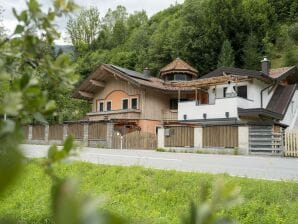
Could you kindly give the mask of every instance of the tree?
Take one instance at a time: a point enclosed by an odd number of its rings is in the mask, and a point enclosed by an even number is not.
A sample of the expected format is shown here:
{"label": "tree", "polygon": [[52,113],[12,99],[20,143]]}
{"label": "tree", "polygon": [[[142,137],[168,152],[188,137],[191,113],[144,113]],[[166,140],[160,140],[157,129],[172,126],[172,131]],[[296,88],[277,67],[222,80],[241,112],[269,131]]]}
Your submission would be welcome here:
{"label": "tree", "polygon": [[243,57],[244,67],[247,69],[259,70],[260,68],[260,59],[261,61],[260,55],[258,49],[258,41],[255,35],[249,35],[248,39],[247,40],[244,45],[243,50]]}
{"label": "tree", "polygon": [[96,7],[92,7],[90,8],[81,10],[78,16],[70,18],[67,23],[67,31],[76,50],[84,50],[85,48],[89,49],[94,41],[96,40],[98,36],[101,29],[100,15],[99,11]]}
{"label": "tree", "polygon": [[234,51],[229,40],[225,40],[222,45],[222,46],[218,61],[218,67],[234,67],[235,62],[235,58]]}

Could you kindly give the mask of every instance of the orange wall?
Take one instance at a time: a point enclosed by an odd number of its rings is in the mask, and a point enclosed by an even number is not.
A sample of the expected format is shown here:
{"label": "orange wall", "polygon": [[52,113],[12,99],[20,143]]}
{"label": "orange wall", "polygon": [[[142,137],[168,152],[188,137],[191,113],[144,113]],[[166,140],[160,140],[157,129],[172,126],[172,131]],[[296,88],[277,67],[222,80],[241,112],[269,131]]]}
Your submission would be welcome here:
{"label": "orange wall", "polygon": [[139,120],[138,125],[141,129],[142,132],[147,132],[151,133],[156,134],[156,126],[162,125],[160,121],[152,120]]}
{"label": "orange wall", "polygon": [[122,108],[122,99],[127,98],[129,101],[129,95],[123,91],[117,90],[112,92],[105,98],[105,102],[110,101],[112,101],[112,110],[121,110]]}

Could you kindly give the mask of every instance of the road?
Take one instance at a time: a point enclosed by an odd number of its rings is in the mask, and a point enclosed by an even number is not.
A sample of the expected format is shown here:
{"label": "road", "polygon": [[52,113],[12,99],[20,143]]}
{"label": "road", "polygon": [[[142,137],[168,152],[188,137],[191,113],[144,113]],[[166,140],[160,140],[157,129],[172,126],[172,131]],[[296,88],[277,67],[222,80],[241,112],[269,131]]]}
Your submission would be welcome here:
{"label": "road", "polygon": [[[73,160],[77,160],[89,162],[97,164],[122,165],[125,166],[137,165],[150,168],[173,170],[192,172],[202,172],[215,174],[226,173],[232,176],[239,176],[259,179],[280,180],[291,180],[298,181],[298,159],[291,158],[252,156],[217,155],[182,153],[177,153],[159,152],[143,150],[129,150],[86,148],[86,147],[81,149],[77,156],[72,158]],[[33,158],[37,158],[46,157],[49,146],[39,145],[22,145],[22,148],[26,157]]]}

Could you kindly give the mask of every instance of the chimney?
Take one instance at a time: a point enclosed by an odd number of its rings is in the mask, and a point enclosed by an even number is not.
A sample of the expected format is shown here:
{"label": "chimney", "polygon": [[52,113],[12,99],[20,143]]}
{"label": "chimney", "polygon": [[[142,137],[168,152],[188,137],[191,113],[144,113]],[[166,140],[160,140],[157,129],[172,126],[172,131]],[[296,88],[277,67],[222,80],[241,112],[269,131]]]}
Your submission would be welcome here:
{"label": "chimney", "polygon": [[268,60],[268,59],[265,55],[262,61],[261,60],[262,68],[262,72],[267,75],[269,75],[270,67],[270,60]]}
{"label": "chimney", "polygon": [[151,72],[149,68],[147,67],[146,67],[143,72],[144,76],[146,77],[150,77],[151,76]]}

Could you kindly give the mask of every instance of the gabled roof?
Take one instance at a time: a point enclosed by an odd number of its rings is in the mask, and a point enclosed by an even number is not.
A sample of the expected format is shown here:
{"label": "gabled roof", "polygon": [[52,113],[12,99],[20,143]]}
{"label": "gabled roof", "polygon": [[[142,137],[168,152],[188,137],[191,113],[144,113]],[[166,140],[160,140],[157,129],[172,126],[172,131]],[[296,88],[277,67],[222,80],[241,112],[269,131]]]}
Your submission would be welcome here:
{"label": "gabled roof", "polygon": [[164,67],[160,70],[160,75],[161,77],[167,74],[178,72],[186,73],[191,75],[197,77],[198,73],[198,71],[187,63],[181,59],[179,58],[177,58],[169,64]]}
{"label": "gabled roof", "polygon": [[117,66],[109,64],[104,64],[97,69],[87,78],[80,84],[78,88],[76,88],[72,95],[74,98],[85,99],[92,99],[97,91],[105,86],[104,79],[115,76],[121,79],[129,82],[138,87],[143,88],[147,88],[154,89],[162,91],[167,92],[182,90],[191,90],[194,88],[186,87],[182,88],[171,84],[172,83],[166,83],[162,80],[158,78],[145,75],[141,73]]}
{"label": "gabled roof", "polygon": [[202,79],[220,76],[227,75],[234,75],[250,77],[254,78],[259,79],[266,82],[272,82],[274,79],[271,77],[259,71],[243,69],[238,68],[226,67],[221,67],[201,77],[200,79]]}
{"label": "gabled roof", "polygon": [[293,96],[296,90],[296,85],[278,85],[266,108],[256,108],[246,109],[238,108],[238,110],[239,116],[243,117],[257,117],[262,116],[269,117],[274,119],[281,120],[283,119],[292,99]]}
{"label": "gabled roof", "polygon": [[[231,74],[235,75],[244,76],[255,78],[266,82],[279,81],[285,79],[290,76],[298,73],[296,65],[291,67],[283,67],[274,69],[270,69],[269,74],[268,76],[264,73],[260,71],[244,69],[228,67],[222,67],[215,70],[201,77],[200,79],[202,79],[214,77],[221,76],[225,74]],[[293,79],[293,76],[289,78]],[[298,77],[295,78],[298,79]]]}
{"label": "gabled roof", "polygon": [[279,114],[284,115],[291,101],[296,89],[296,85],[288,85],[282,86],[284,85],[278,85],[278,86],[274,92],[274,93],[269,102],[266,109]]}

